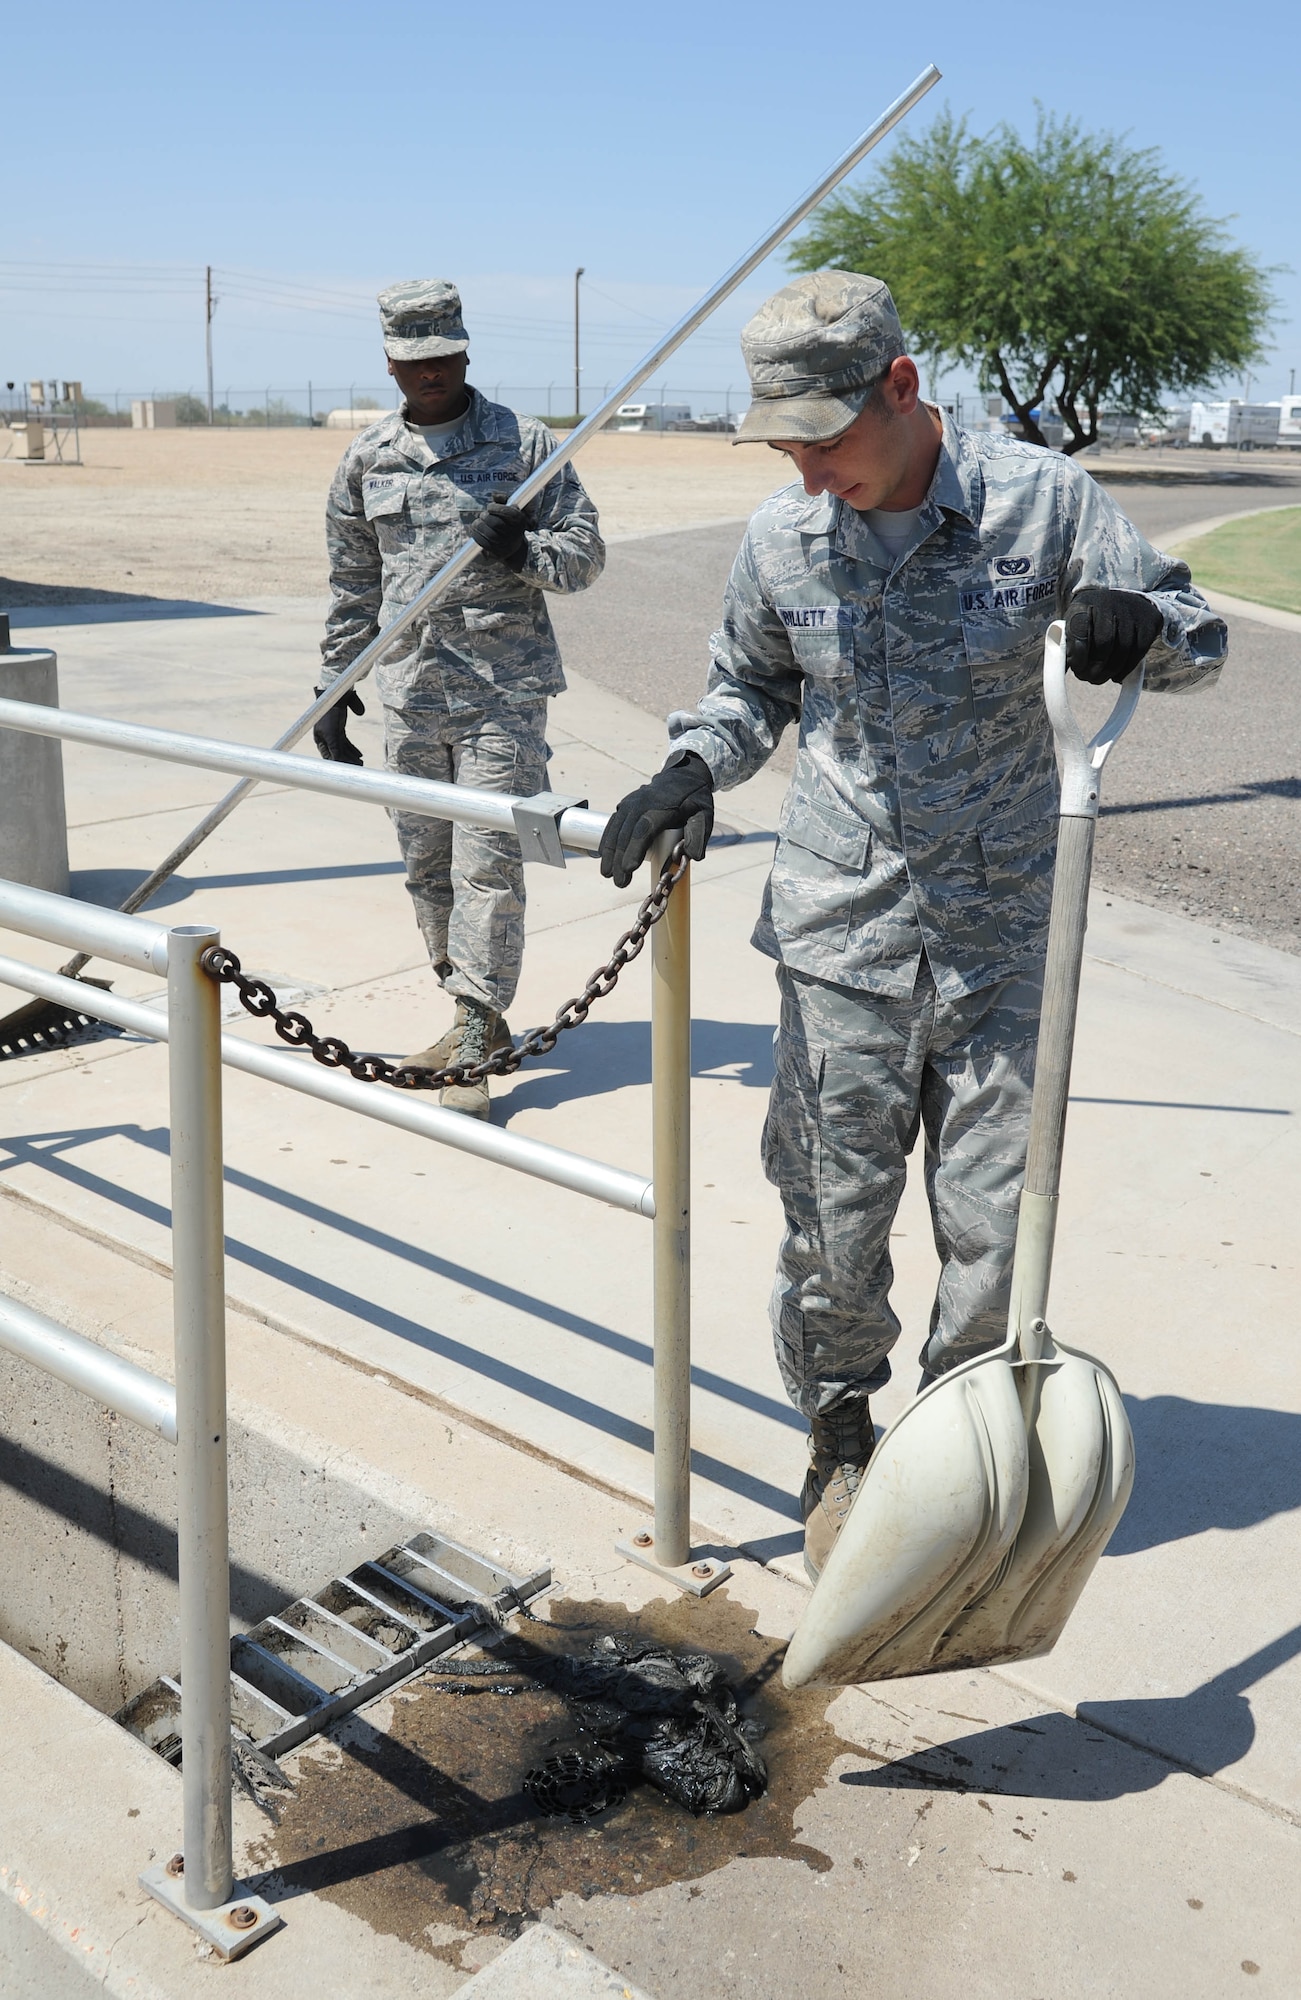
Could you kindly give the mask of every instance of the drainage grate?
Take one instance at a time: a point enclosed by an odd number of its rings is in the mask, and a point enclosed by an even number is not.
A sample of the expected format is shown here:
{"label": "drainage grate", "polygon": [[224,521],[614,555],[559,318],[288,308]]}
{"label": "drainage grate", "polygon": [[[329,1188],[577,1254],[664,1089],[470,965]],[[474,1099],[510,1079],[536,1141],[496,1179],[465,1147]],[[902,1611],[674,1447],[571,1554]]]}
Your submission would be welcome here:
{"label": "drainage grate", "polygon": [[[233,1728],[267,1758],[281,1756],[344,1714],[363,1705],[484,1628],[497,1625],[552,1582],[549,1565],[527,1576],[515,1574],[453,1541],[433,1533],[417,1533],[234,1638],[230,1647]],[[135,1696],[113,1718],[171,1764],[180,1765],[180,1678],[164,1675]]]}

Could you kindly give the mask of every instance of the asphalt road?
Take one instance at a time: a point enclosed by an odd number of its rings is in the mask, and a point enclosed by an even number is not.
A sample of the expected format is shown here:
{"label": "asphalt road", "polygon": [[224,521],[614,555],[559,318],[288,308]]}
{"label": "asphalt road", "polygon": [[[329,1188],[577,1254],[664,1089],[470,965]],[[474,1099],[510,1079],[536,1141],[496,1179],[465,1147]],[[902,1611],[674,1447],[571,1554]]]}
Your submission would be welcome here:
{"label": "asphalt road", "polygon": [[[1234,618],[1229,662],[1217,686],[1185,696],[1147,699],[1110,765],[1096,860],[1097,879],[1138,900],[1172,908],[1203,922],[1301,954],[1301,635]],[[709,642],[742,523],[615,543],[601,584],[579,600],[550,599],[565,658],[576,671],[658,715],[693,704],[703,685]],[[1214,471],[1193,477],[1098,467],[1128,515],[1157,544],[1168,543],[1193,522],[1230,513],[1301,500],[1301,465],[1250,473]],[[774,762],[790,769],[794,745],[788,734]],[[1082,691],[1086,717],[1102,706],[1090,691]]]}

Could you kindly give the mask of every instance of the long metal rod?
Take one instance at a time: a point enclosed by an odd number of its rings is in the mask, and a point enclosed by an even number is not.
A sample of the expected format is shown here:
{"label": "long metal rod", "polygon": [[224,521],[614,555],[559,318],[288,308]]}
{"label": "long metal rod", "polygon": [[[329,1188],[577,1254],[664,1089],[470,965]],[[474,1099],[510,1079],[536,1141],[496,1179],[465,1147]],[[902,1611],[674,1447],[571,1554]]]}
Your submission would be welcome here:
{"label": "long metal rod", "polygon": [[[168,932],[160,925],[0,878],[0,926],[62,946],[70,945],[90,949],[96,955],[140,971],[166,974]],[[79,1008],[83,999],[79,988],[74,1000]]]}
{"label": "long metal rod", "polygon": [[[655,1215],[654,1183],[648,1178],[423,1102],[413,1094],[362,1082],[299,1056],[230,1035],[221,1035],[221,1060],[228,1066],[353,1112],[649,1219]],[[168,1016],[158,1007],[122,997],[6,956],[0,956],[0,982],[162,1042],[169,1038]]]}
{"label": "long metal rod", "polygon": [[[656,1196],[653,1253],[654,1473],[654,1556],[658,1565],[680,1567],[690,1556],[690,1370],[691,1348],[690,1172],[691,1160],[690,1113],[691,1014],[690,955],[690,868],[675,888],[665,915],[652,933],[651,1012],[652,1064],[653,1173]],[[651,859],[656,875],[674,839],[671,834],[658,843]]]}
{"label": "long metal rod", "polygon": [[[226,772],[241,772],[281,785],[454,822],[514,832],[516,797],[442,782],[315,759],[140,724],[128,723],[20,701],[0,699],[0,728],[102,746],[168,762]],[[574,850],[595,853],[608,815],[576,807],[564,812],[560,824],[562,842]],[[106,911],[97,913],[110,937],[144,921]]]}
{"label": "long metal rod", "polygon": [[232,1889],[230,1629],[220,1019],[220,987],[201,967],[201,954],[220,939],[213,928],[185,925],[169,933],[168,995],[173,1283],[178,1465],[178,1517],[184,1885],[187,1904],[199,1912],[228,1902]]}
{"label": "long metal rod", "polygon": [[0,1293],[0,1347],[170,1442],[176,1442],[176,1398],[172,1384],[14,1299]]}
{"label": "long metal rod", "polygon": [[[611,415],[676,351],[823,200],[874,149],[940,79],[940,70],[931,63],[855,142],[648,353],[585,420],[576,426],[539,467],[514,490],[512,503],[524,508],[604,425]],[[394,619],[271,746],[276,751],[290,749],[350,687],[366,675],[391,645],[418,618],[423,616],[479,554],[478,545],[469,539]],[[128,912],[140,908],[228,816],[258,781],[247,776],[218,802],[121,906]]]}

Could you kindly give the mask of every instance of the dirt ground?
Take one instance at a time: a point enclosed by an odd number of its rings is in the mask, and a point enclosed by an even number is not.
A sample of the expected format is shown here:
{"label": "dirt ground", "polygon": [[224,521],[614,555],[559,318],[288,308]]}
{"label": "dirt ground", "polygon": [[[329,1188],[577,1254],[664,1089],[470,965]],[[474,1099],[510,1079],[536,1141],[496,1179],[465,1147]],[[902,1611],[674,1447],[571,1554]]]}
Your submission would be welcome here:
{"label": "dirt ground", "polygon": [[[208,602],[322,593],[327,589],[322,511],[330,477],[349,439],[337,431],[286,428],[266,430],[86,431],[82,467],[0,460],[0,609],[103,599],[119,595]],[[606,536],[618,537],[746,515],[787,476],[784,463],[763,446],[735,447],[728,436],[650,435],[598,436],[581,453],[581,475],[597,503]],[[1213,488],[1261,478],[1260,458],[1190,451],[1091,455],[1092,471],[1161,487],[1175,500],[1178,487]],[[1234,494],[1209,491],[1193,502],[1193,514],[1232,510]],[[1271,477],[1290,485],[1301,465],[1271,463]]]}
{"label": "dirt ground", "polygon": [[[124,595],[203,601],[324,593],[327,583],[322,511],[330,479],[348,436],[303,428],[264,431],[90,431],[83,434],[83,467],[0,462],[0,608]],[[606,535],[632,534],[746,514],[782,480],[782,464],[764,447],[735,448],[725,436],[613,435],[597,437],[582,451],[581,476],[597,502]]]}

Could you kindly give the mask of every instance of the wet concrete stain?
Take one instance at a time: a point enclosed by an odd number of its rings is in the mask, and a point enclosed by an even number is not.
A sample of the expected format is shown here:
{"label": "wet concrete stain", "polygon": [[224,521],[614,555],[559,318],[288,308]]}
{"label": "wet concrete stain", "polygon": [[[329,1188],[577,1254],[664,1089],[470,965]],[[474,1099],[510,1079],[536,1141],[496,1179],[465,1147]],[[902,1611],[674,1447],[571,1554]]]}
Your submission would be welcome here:
{"label": "wet concrete stain", "polygon": [[552,1601],[548,1620],[516,1621],[490,1657],[583,1656],[592,1641],[611,1631],[718,1656],[738,1692],[741,1715],[764,1729],[757,1746],[768,1767],[768,1790],[738,1815],[694,1818],[643,1783],[589,1825],[543,1817],[522,1787],[525,1773],[551,1755],[592,1749],[561,1696],[507,1669],[467,1691],[434,1665],[396,1699],[384,1734],[355,1717],[329,1731],[330,1752],[301,1758],[295,1792],[259,1858],[273,1896],[309,1891],[329,1897],[380,1931],[459,1964],[466,1934],[512,1936],[563,1896],[632,1895],[710,1874],[737,1858],[776,1857],[797,1860],[820,1872],[832,1866],[828,1857],[795,1837],[794,1814],[849,1746],[825,1719],[828,1691],[787,1692],[780,1684],[781,1645],[752,1631],[753,1613],[719,1590],[703,1600],[655,1601],[636,1611],[602,1601]]}

